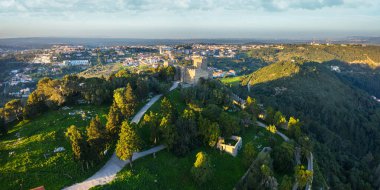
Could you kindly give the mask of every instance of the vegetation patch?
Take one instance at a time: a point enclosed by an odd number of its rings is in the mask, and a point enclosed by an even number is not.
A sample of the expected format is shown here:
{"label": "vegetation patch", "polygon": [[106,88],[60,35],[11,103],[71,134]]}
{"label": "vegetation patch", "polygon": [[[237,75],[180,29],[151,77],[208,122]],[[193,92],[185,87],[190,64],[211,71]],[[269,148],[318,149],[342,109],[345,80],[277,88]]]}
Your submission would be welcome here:
{"label": "vegetation patch", "polygon": [[[80,130],[84,131],[91,118],[99,114],[102,123],[105,123],[105,114],[108,108],[105,106],[94,106],[74,106],[66,110],[62,109],[45,113],[35,117],[31,120],[22,121],[10,130],[7,136],[0,137],[0,171],[1,175],[0,182],[2,188],[7,189],[27,189],[39,186],[44,185],[46,189],[57,189],[83,180],[91,175],[102,166],[104,162],[98,163],[96,167],[83,171],[81,165],[73,160],[73,153],[69,142],[65,137],[65,132],[68,126],[75,123]],[[54,150],[60,147],[64,147],[64,151],[54,153]]]}

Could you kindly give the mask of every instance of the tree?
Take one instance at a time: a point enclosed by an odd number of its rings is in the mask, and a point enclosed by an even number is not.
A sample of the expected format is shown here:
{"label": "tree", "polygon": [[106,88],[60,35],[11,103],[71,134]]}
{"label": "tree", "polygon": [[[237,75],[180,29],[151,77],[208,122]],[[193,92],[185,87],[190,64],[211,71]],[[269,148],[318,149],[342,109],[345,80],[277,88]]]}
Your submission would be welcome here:
{"label": "tree", "polygon": [[110,137],[113,139],[113,137],[117,137],[117,136],[120,131],[120,126],[122,122],[122,117],[121,113],[117,107],[115,103],[113,103],[110,108],[107,118],[106,129],[109,136]]}
{"label": "tree", "polygon": [[202,111],[202,115],[207,118],[211,120],[212,121],[218,121],[220,116],[223,111],[220,107],[214,104],[208,104]]}
{"label": "tree", "polygon": [[163,115],[163,117],[167,117],[167,120],[168,118],[170,122],[173,122],[175,116],[174,114],[174,110],[172,105],[168,98],[164,97],[161,101],[160,107]]}
{"label": "tree", "polygon": [[274,116],[274,124],[279,127],[282,125],[284,125],[286,123],[286,119],[284,115],[279,111],[277,111]]}
{"label": "tree", "polygon": [[277,132],[277,129],[275,125],[268,125],[266,128],[268,131],[274,134]]}
{"label": "tree", "polygon": [[23,112],[23,107],[20,99],[13,99],[5,104],[3,112],[4,112],[4,118],[7,122],[15,120],[20,120]]}
{"label": "tree", "polygon": [[128,119],[134,113],[136,106],[136,98],[134,94],[131,86],[129,82],[126,88],[120,88],[115,90],[114,93],[114,101],[117,106],[121,112],[124,118]]}
{"label": "tree", "polygon": [[151,135],[150,140],[155,144],[157,144],[158,143],[160,134],[158,133],[160,132],[159,129],[160,123],[161,121],[159,115],[156,113],[152,113],[154,112],[150,111],[149,114],[145,114],[144,117],[143,121],[144,125],[145,125],[150,129]]}
{"label": "tree", "polygon": [[266,110],[266,122],[269,124],[275,124],[274,118],[275,114],[275,112],[273,108],[272,107],[268,107]]}
{"label": "tree", "polygon": [[143,100],[144,98],[148,96],[149,92],[149,86],[148,82],[146,78],[138,78],[136,82],[136,93],[139,100]]}
{"label": "tree", "polygon": [[160,130],[162,134],[162,136],[164,143],[168,149],[169,150],[171,150],[172,149],[174,144],[177,137],[177,135],[175,125],[174,125],[170,123],[168,118],[167,117],[163,117],[161,120],[160,125]]}
{"label": "tree", "polygon": [[292,170],[294,167],[294,156],[295,150],[293,145],[289,143],[285,142],[284,142],[279,146],[275,146],[273,150],[273,155],[274,159],[273,166],[276,171],[284,172],[285,173]]}
{"label": "tree", "polygon": [[305,169],[306,168],[302,165],[297,165],[295,168],[295,178],[298,183],[300,189],[303,189],[306,185],[307,183],[311,183],[313,175],[313,172]]}
{"label": "tree", "polygon": [[223,130],[221,130],[224,137],[229,138],[231,135],[236,134],[240,132],[240,128],[238,120],[235,117],[231,116],[224,112],[223,111],[220,115],[219,119],[219,123],[222,129]]}
{"label": "tree", "polygon": [[249,166],[250,166],[255,158],[256,154],[256,152],[253,142],[249,142],[244,146],[243,153],[243,164],[248,167]]}
{"label": "tree", "polygon": [[214,147],[216,144],[221,134],[218,123],[214,122],[212,122],[206,118],[203,118],[201,115],[199,118],[198,124],[199,128],[199,132],[202,138],[205,145],[209,145],[210,147]]}
{"label": "tree", "polygon": [[69,138],[74,156],[74,159],[79,161],[83,161],[84,159],[84,144],[82,135],[75,125],[71,125],[67,130],[65,134],[65,136]]}
{"label": "tree", "polygon": [[125,92],[125,100],[126,102],[125,109],[127,117],[128,119],[134,113],[136,106],[136,98],[133,92],[133,90],[130,84],[131,83],[128,83]]}
{"label": "tree", "polygon": [[93,149],[97,156],[99,160],[100,159],[106,146],[106,139],[107,137],[105,129],[100,120],[99,116],[97,115],[96,117],[91,120],[89,126],[86,128],[87,132],[87,137],[88,135],[87,141],[92,151]]}
{"label": "tree", "polygon": [[292,136],[295,140],[296,138],[296,140],[300,138],[302,132],[301,131],[301,125],[302,125],[300,121],[298,121],[300,120],[293,117],[291,117],[289,118],[288,127],[287,126],[290,136]]}
{"label": "tree", "polygon": [[119,137],[120,136],[116,146],[116,154],[121,160],[125,160],[129,159],[130,163],[131,168],[132,166],[132,157],[134,152],[138,152],[140,149],[140,139],[137,133],[135,126],[131,126],[128,122],[129,121],[125,121],[122,123],[121,130]]}
{"label": "tree", "polygon": [[29,118],[42,112],[46,110],[47,108],[44,102],[44,98],[40,95],[39,95],[38,91],[33,91],[29,96],[25,107],[23,111],[23,114],[24,118]]}
{"label": "tree", "polygon": [[175,154],[179,155],[183,155],[187,153],[196,146],[197,146],[199,142],[197,138],[198,134],[196,118],[195,114],[192,110],[188,109],[185,109],[181,116],[177,120],[175,124],[176,126],[178,137],[179,140],[175,142],[174,148],[173,149]]}
{"label": "tree", "polygon": [[253,116],[245,111],[241,111],[240,113],[239,111],[240,124],[243,126],[247,127],[252,124],[256,123],[257,119],[255,116]]}
{"label": "tree", "polygon": [[292,182],[292,181],[291,177],[290,177],[286,175],[282,178],[282,180],[280,186],[279,185],[279,190],[291,190],[293,185]]}
{"label": "tree", "polygon": [[211,178],[213,173],[211,165],[210,159],[206,153],[204,152],[198,152],[196,156],[196,160],[192,168],[191,169],[191,173],[194,178],[198,183],[202,184],[206,182]]}
{"label": "tree", "polygon": [[257,99],[251,98],[249,95],[246,100],[246,108],[247,112],[251,114],[255,117],[257,117],[259,113],[259,107],[256,100]]}

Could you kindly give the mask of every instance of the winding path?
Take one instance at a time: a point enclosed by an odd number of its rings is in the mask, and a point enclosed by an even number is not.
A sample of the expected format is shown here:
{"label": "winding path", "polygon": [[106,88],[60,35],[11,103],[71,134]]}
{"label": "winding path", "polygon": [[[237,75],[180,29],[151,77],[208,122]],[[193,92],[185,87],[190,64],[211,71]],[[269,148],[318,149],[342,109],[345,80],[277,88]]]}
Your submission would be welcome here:
{"label": "winding path", "polygon": [[[129,160],[123,161],[118,158],[114,152],[112,156],[107,162],[101,169],[92,176],[84,181],[73,185],[68,187],[65,187],[64,190],[87,190],[94,186],[107,184],[115,179],[117,173],[127,164],[129,164]],[[156,102],[163,96],[160,94],[155,96],[142,108],[139,111],[134,117],[131,122],[138,123],[147,110]],[[148,150],[140,152],[136,152],[133,154],[132,161],[142,157],[152,154],[161,150],[165,149],[165,145],[159,145]],[[169,91],[171,91],[178,87],[179,81],[174,82]]]}
{"label": "winding path", "polygon": [[[283,138],[285,142],[286,141],[289,141],[289,138],[284,134],[278,131],[276,131],[276,135],[277,134]],[[265,128],[267,127],[264,123],[257,121],[258,126]]]}
{"label": "winding path", "polygon": [[[307,170],[314,172],[313,171],[313,155],[311,151],[310,154],[307,158],[308,163]],[[276,135],[277,134],[283,138],[285,142],[286,141],[289,141],[289,138],[284,134],[278,131],[276,131]],[[258,126],[265,128],[266,128],[266,125],[264,123],[257,121]],[[311,183],[308,183],[305,188],[305,190],[311,190],[311,188],[312,180]],[[294,184],[292,188],[294,190],[298,189],[298,184],[297,182],[295,183]],[[313,180],[313,177],[312,178]]]}

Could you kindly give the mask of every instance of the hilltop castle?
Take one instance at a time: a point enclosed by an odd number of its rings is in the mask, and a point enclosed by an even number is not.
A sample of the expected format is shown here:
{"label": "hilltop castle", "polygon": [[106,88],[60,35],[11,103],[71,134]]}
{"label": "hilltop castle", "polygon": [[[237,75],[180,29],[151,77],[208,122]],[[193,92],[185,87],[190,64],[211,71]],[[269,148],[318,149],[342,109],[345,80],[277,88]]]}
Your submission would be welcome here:
{"label": "hilltop castle", "polygon": [[197,84],[200,78],[202,78],[207,79],[211,77],[211,73],[208,69],[207,67],[207,63],[204,61],[203,57],[197,56],[193,56],[192,59],[193,64],[190,66],[181,66],[180,69],[180,75],[181,82],[189,84]]}

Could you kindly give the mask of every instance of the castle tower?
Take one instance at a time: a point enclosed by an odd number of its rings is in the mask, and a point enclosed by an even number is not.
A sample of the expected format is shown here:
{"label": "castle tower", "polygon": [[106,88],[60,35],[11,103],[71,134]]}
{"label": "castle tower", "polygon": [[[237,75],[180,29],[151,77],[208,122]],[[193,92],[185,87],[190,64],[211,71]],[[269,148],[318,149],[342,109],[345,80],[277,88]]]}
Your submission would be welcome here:
{"label": "castle tower", "polygon": [[202,69],[206,70],[207,69],[207,65],[204,61],[204,59],[200,56],[194,56],[192,57],[193,65],[194,67],[198,69]]}

